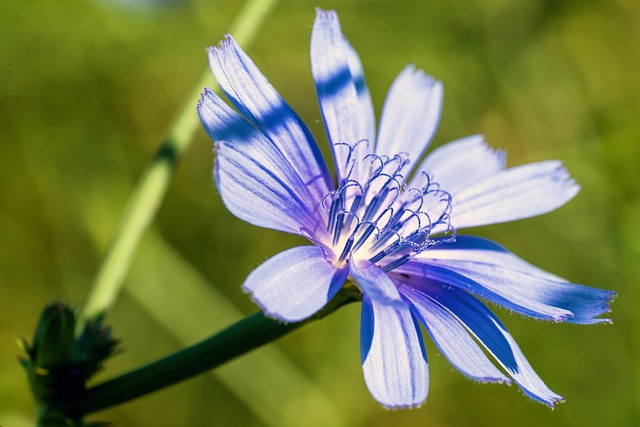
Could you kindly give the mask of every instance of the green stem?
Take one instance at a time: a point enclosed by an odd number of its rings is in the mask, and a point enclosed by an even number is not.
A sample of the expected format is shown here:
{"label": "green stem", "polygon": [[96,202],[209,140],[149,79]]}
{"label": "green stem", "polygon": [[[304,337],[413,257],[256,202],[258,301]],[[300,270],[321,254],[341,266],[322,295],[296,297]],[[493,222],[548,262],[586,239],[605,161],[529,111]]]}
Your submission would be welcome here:
{"label": "green stem", "polygon": [[343,289],[319,312],[305,321],[285,324],[267,317],[261,312],[252,315],[240,321],[219,333],[196,344],[89,389],[79,401],[71,406],[62,409],[66,413],[81,417],[85,415],[123,403],[172,385],[176,383],[217,367],[232,359],[279,338],[295,330],[308,322],[321,319],[341,307],[357,300],[350,291]]}
{"label": "green stem", "polygon": [[[153,220],[180,159],[188,148],[198,127],[198,119],[195,108],[203,88],[207,86],[214,90],[218,88],[206,66],[193,90],[171,125],[159,149],[147,167],[129,200],[124,214],[113,236],[86,301],[78,327],[82,328],[86,320],[97,320],[109,310],[118,296],[136,250],[141,239]],[[248,45],[254,39],[258,29],[278,0],[248,0],[229,31],[240,45]]]}

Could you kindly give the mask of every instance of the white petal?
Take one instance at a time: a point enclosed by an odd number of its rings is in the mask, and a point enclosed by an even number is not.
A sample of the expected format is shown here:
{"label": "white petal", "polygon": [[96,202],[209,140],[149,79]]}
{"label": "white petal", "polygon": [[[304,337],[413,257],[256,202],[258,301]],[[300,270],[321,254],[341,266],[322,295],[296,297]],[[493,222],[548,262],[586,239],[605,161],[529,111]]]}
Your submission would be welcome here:
{"label": "white petal", "polygon": [[506,222],[540,215],[557,209],[573,198],[578,193],[579,188],[559,161],[547,161],[525,165],[504,170],[486,177],[453,194],[452,218],[451,223],[456,229]]}
{"label": "white petal", "polygon": [[417,162],[429,144],[438,127],[442,107],[443,89],[441,82],[435,80],[420,70],[415,70],[413,66],[409,65],[400,73],[391,86],[383,107],[376,149],[378,155],[393,156],[404,152],[408,157],[408,163],[403,171],[406,177]]}
{"label": "white petal", "polygon": [[453,195],[466,187],[474,184],[480,179],[498,172],[505,168],[505,156],[503,151],[496,151],[485,143],[482,135],[473,135],[446,144],[436,149],[430,153],[416,170],[416,174],[411,183],[412,187],[422,188],[425,178],[420,172],[426,172],[432,181],[436,182],[444,190]]}

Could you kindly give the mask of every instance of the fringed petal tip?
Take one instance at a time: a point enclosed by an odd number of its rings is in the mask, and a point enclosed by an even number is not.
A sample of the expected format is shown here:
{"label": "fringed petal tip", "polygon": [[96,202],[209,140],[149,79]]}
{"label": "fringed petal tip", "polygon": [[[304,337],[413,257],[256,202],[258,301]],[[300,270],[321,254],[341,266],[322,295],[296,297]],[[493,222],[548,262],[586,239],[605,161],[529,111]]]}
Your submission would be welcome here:
{"label": "fringed petal tip", "polygon": [[207,102],[208,98],[210,98],[215,95],[213,91],[207,87],[204,87],[199,100],[196,107],[198,112],[201,112],[202,109],[205,108],[205,103]]}
{"label": "fringed petal tip", "polygon": [[534,401],[543,404],[547,406],[552,410],[554,410],[556,404],[564,403],[565,399],[560,395],[554,394],[547,396],[535,396],[527,392],[526,390],[522,389],[523,393]]}
{"label": "fringed petal tip", "polygon": [[224,34],[223,38],[220,40],[218,45],[213,45],[208,47],[206,51],[212,52],[225,48],[232,44],[236,44],[236,43],[232,35],[227,33],[228,34]]}
{"label": "fringed petal tip", "polygon": [[572,319],[568,319],[568,323],[585,324],[583,325],[606,324],[613,324],[612,319],[599,317],[613,311],[611,306],[617,297],[616,293],[612,291],[603,291],[603,294],[599,302],[593,303],[593,312],[590,317]]}
{"label": "fringed petal tip", "polygon": [[196,110],[207,132],[211,135],[211,130],[210,123],[214,120],[215,112],[214,110],[217,108],[218,102],[218,96],[210,89],[205,86],[196,107]]}
{"label": "fringed petal tip", "polygon": [[[589,300],[585,301],[579,301],[572,306],[566,307],[571,311],[571,315],[565,319],[557,321],[583,325],[606,324],[612,324],[611,319],[599,317],[612,311],[611,305],[617,296],[615,292],[595,288],[581,287],[589,292]],[[576,295],[576,298],[583,297],[585,295]]]}
{"label": "fringed petal tip", "polygon": [[405,66],[404,72],[410,74],[418,85],[422,87],[429,88],[436,88],[441,91],[443,90],[443,86],[442,82],[436,79],[432,76],[428,74],[422,69],[416,68],[413,63],[410,63]]}
{"label": "fringed petal tip", "polygon": [[325,10],[318,7],[316,9],[316,20],[318,21],[323,20],[327,22],[332,21],[336,21],[338,20],[338,16],[336,11],[334,10]]}

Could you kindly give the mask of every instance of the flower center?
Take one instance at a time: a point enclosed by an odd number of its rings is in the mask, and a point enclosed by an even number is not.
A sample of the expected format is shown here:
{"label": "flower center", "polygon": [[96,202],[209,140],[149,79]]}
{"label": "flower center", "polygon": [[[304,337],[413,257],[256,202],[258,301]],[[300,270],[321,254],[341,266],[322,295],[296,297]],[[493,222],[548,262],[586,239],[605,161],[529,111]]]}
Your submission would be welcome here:
{"label": "flower center", "polygon": [[396,155],[392,157],[368,154],[360,161],[368,163],[369,177],[363,182],[350,178],[350,172],[337,189],[330,192],[322,199],[322,206],[328,213],[327,231],[332,240],[329,246],[333,249],[335,266],[340,266],[355,257],[368,260],[388,272],[408,261],[413,256],[436,244],[436,240],[430,238],[432,232],[444,232],[456,235],[449,222],[451,209],[451,195],[442,189],[425,172],[421,173],[424,183],[418,187],[408,187],[402,170],[408,162],[404,155]]}

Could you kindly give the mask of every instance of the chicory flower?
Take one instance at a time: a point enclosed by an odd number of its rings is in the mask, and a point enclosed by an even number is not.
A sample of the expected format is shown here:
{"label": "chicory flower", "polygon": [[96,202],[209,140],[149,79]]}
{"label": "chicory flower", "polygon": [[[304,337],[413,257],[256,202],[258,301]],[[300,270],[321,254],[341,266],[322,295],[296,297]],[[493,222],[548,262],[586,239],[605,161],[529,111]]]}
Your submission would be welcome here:
{"label": "chicory flower", "polygon": [[[358,56],[343,35],[335,11],[318,11],[310,43],[312,72],[323,119],[334,157],[336,177],[332,177],[311,132],[230,36],[208,52],[212,71],[234,109],[208,89],[197,106],[201,121],[216,145],[215,179],[222,201],[235,216],[255,225],[297,234],[310,240],[311,245],[292,248],[272,257],[250,273],[243,286],[267,315],[286,322],[300,321],[319,311],[349,279],[362,294],[361,352],[365,381],[374,398],[386,407],[410,407],[420,405],[427,397],[429,378],[427,360],[418,323],[422,324],[443,355],[464,375],[482,382],[516,383],[529,397],[552,406],[563,399],[548,388],[536,374],[507,330],[481,299],[537,319],[589,324],[609,321],[598,317],[607,312],[614,293],[571,283],[532,266],[492,241],[477,237],[456,235],[459,229],[532,217],[554,210],[573,198],[579,189],[558,160],[505,168],[505,155],[488,147],[481,136],[472,136],[441,146],[419,162],[438,126],[443,94],[442,83],[408,65],[394,81],[384,105],[377,134],[372,104]],[[485,351],[503,368],[501,372],[487,356]]]}

